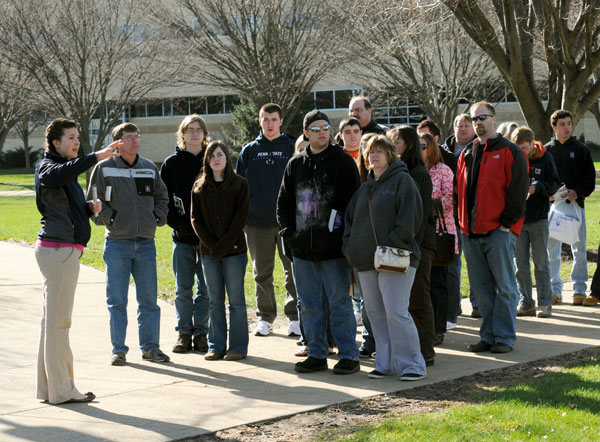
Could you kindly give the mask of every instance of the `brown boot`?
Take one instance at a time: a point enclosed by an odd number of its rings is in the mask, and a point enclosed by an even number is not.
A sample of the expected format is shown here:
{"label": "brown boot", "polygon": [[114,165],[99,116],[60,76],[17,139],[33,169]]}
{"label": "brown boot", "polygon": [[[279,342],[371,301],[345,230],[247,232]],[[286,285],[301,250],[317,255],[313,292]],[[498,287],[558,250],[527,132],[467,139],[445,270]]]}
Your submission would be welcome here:
{"label": "brown boot", "polygon": [[590,295],[583,300],[583,306],[596,306],[599,304],[600,300],[594,296],[592,295]]}

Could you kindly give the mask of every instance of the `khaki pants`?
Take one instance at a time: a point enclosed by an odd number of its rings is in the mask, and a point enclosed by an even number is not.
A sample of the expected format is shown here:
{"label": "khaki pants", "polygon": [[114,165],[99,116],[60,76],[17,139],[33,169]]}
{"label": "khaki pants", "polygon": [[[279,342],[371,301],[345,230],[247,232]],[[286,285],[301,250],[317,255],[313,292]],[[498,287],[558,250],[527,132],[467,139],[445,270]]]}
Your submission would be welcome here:
{"label": "khaki pants", "polygon": [[84,396],[75,388],[73,372],[73,358],[69,343],[69,335],[75,290],[78,280],[81,252],[74,248],[60,248],[36,247],[35,252],[36,260],[44,279],[43,288],[43,306],[37,368],[37,398],[55,404]]}
{"label": "khaki pants", "polygon": [[284,312],[290,321],[298,320],[297,301],[297,296],[292,274],[291,261],[283,254],[282,241],[277,228],[259,228],[246,225],[245,230],[248,247],[253,265],[257,307],[257,317],[272,324],[277,315],[277,307],[273,282],[273,274],[275,262],[275,251],[277,250],[284,269],[286,294],[284,306]]}

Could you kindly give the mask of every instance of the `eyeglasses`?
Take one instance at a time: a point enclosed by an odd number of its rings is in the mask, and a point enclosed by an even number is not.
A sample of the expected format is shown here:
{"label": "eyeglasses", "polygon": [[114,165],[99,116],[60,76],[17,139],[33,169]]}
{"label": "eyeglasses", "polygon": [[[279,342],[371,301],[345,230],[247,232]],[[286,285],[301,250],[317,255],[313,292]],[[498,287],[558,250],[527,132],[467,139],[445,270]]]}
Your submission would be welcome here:
{"label": "eyeglasses", "polygon": [[200,134],[204,132],[202,129],[187,129],[186,132],[189,132],[191,134]]}
{"label": "eyeglasses", "polygon": [[121,138],[124,140],[130,142],[136,140],[138,140],[142,137],[138,134],[136,135],[128,135]]}
{"label": "eyeglasses", "polygon": [[478,120],[480,121],[484,121],[489,117],[493,117],[493,115],[486,114],[482,114],[478,116],[472,116],[472,122],[477,122]]}
{"label": "eyeglasses", "polygon": [[330,124],[326,124],[322,126],[313,126],[308,129],[312,132],[319,133],[321,130],[325,131],[329,131],[331,127],[331,125]]}
{"label": "eyeglasses", "polygon": [[420,144],[420,145],[422,149],[422,150],[426,150],[427,148],[427,144]]}

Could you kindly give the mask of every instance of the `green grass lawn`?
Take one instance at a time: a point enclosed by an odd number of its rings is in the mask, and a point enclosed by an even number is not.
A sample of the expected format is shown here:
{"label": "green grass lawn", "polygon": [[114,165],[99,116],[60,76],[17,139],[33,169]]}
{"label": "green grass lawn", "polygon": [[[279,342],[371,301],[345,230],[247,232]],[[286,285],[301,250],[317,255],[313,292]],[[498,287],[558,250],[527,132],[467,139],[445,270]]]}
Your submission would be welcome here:
{"label": "green grass lawn", "polygon": [[476,393],[465,401],[465,406],[454,407],[435,412],[410,415],[396,415],[385,418],[373,425],[369,425],[350,435],[346,434],[348,430],[337,431],[324,436],[320,440],[357,441],[468,441],[539,441],[543,440],[567,442],[599,441],[600,421],[600,363],[594,356],[584,362],[567,367],[557,372],[547,372],[541,377],[524,379],[521,383],[497,387],[483,393]]}
{"label": "green grass lawn", "polygon": [[[31,245],[35,243],[40,226],[40,216],[35,204],[35,197],[0,197],[0,240],[9,240],[25,242]],[[174,300],[175,285],[171,259],[172,251],[171,229],[167,226],[157,229],[156,239],[157,255],[157,265],[159,293],[164,299]],[[82,264],[104,271],[105,267],[102,257],[104,237],[104,228],[91,223],[92,227],[92,236],[81,260]],[[282,266],[277,258],[274,275],[274,281],[279,310],[283,312],[283,303],[285,299],[285,289]],[[245,292],[248,306],[255,307],[254,286],[251,264],[249,260],[245,280]]]}

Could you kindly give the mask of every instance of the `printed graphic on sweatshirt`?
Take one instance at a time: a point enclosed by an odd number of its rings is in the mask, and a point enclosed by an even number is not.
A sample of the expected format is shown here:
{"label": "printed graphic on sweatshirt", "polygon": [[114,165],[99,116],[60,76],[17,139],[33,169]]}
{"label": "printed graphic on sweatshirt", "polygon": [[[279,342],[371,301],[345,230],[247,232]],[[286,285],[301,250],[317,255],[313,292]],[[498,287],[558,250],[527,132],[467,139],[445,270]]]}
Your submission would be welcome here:
{"label": "printed graphic on sweatshirt", "polygon": [[296,195],[297,206],[296,209],[296,225],[297,231],[316,226],[327,226],[330,209],[329,208],[333,195],[333,191],[326,191],[324,195],[321,190],[312,187],[297,188]]}
{"label": "printed graphic on sweatshirt", "polygon": [[287,162],[288,158],[284,155],[284,152],[280,151],[273,151],[271,152],[257,152],[255,159],[256,160],[264,161],[265,165],[270,166],[275,165],[277,161],[284,160]]}

